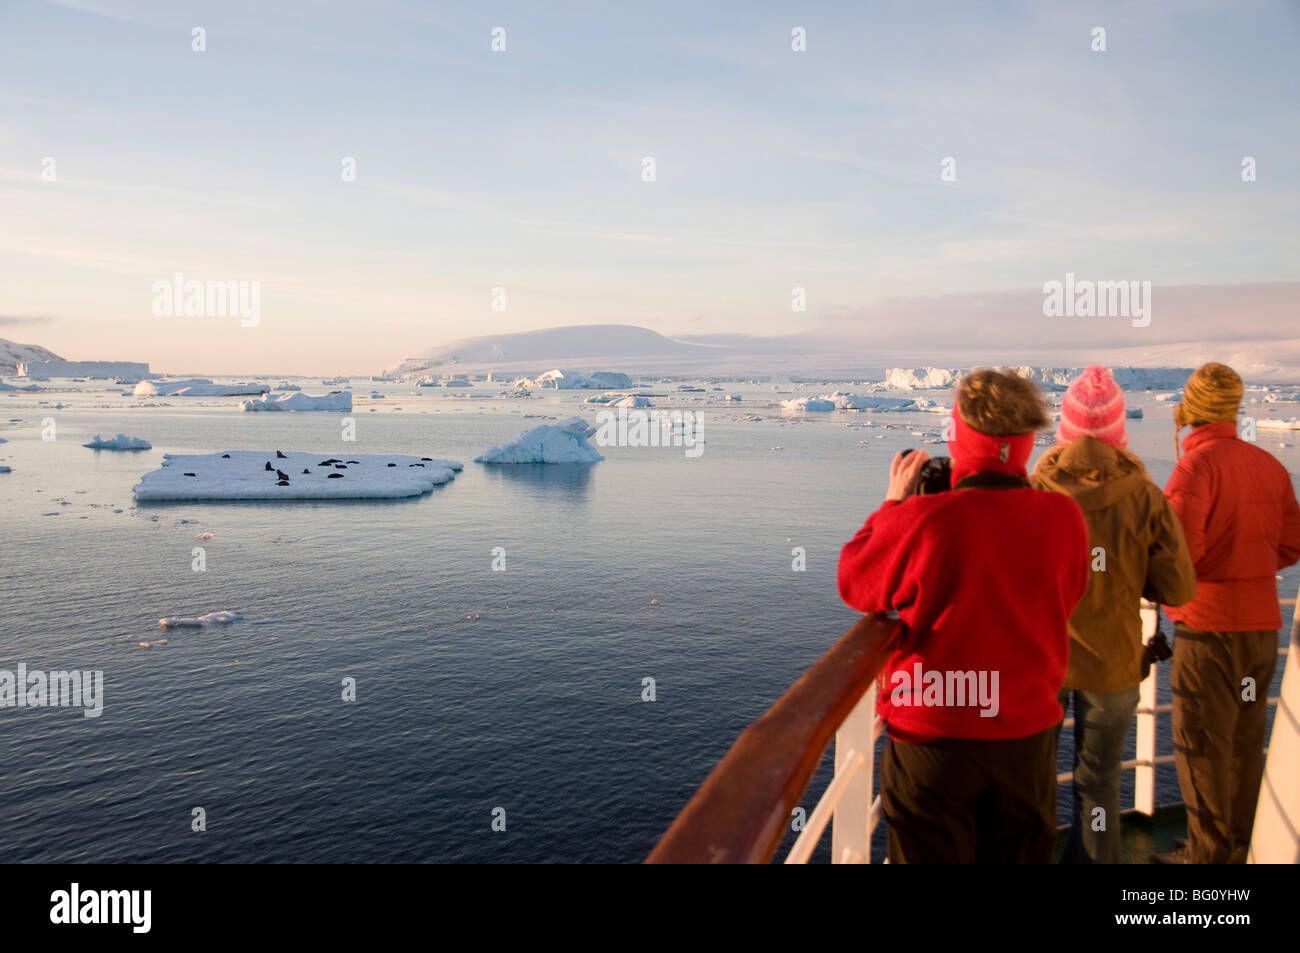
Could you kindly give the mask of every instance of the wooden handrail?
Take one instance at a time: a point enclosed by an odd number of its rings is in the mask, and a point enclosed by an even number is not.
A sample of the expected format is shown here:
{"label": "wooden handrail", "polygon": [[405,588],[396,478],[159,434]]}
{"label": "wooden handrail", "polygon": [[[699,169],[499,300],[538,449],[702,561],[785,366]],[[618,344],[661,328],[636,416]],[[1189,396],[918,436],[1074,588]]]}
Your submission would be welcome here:
{"label": "wooden handrail", "polygon": [[792,813],[812,777],[831,738],[873,682],[901,638],[903,623],[882,615],[864,615],[761,716],[742,733],[647,857],[647,863],[768,863],[789,827]]}

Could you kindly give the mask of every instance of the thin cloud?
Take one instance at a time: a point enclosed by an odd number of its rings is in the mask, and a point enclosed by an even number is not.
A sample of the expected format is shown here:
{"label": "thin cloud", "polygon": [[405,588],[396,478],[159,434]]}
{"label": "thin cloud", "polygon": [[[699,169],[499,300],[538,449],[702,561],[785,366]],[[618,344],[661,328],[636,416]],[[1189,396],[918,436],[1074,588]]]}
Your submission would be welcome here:
{"label": "thin cloud", "polygon": [[44,316],[24,316],[0,315],[0,326],[9,326],[39,324],[44,324],[51,323],[52,319]]}

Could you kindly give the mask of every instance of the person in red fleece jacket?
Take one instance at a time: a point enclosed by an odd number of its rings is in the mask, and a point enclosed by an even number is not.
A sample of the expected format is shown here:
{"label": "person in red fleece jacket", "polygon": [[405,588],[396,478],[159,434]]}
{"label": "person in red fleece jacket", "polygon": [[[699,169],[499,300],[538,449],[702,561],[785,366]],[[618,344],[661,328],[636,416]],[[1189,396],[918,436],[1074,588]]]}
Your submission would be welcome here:
{"label": "person in red fleece jacket", "polygon": [[838,571],[839,592],[846,603],[863,612],[896,611],[906,626],[905,637],[882,671],[877,710],[888,725],[888,738],[882,761],[882,804],[888,824],[890,862],[1049,862],[1055,837],[1056,738],[1063,711],[1057,699],[1066,673],[1069,648],[1067,621],[1089,582],[1088,531],[1081,508],[1071,497],[1029,488],[1026,470],[1035,432],[1050,423],[1037,387],[1015,373],[982,368],[967,375],[959,385],[950,439],[952,491],[914,496],[920,469],[929,457],[920,451],[894,457],[887,499],[842,551]]}
{"label": "person in red fleece jacket", "polygon": [[1300,560],[1300,510],[1288,471],[1272,454],[1239,438],[1237,416],[1244,389],[1240,376],[1227,365],[1212,362],[1199,368],[1188,381],[1175,415],[1176,427],[1192,426],[1165,491],[1182,524],[1197,576],[1196,598],[1166,613],[1176,622],[1171,680],[1175,764],[1187,812],[1187,849],[1154,858],[1162,862],[1245,863],[1263,774],[1268,690],[1276,666],[1281,615],[1274,573]]}

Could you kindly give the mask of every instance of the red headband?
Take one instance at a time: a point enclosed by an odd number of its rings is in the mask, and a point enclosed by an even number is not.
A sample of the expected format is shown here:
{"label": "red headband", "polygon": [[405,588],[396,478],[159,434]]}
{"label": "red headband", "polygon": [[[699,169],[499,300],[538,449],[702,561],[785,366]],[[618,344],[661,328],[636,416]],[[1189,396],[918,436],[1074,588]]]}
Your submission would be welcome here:
{"label": "red headband", "polygon": [[1001,436],[988,435],[972,429],[954,406],[952,436],[948,442],[952,463],[951,481],[954,486],[964,477],[979,472],[990,471],[1026,477],[1026,467],[1034,442],[1034,432],[1019,435]]}

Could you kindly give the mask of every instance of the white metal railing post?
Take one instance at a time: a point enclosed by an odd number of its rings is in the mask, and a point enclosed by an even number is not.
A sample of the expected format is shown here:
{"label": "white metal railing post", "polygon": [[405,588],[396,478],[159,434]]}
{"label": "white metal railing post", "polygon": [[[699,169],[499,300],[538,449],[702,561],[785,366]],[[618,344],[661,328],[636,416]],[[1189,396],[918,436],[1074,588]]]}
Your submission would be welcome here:
{"label": "white metal railing post", "polygon": [[835,807],[832,824],[832,863],[870,863],[871,811],[874,794],[874,760],[876,689],[874,682],[835,734],[835,773],[839,774],[848,761],[861,755],[861,761]]}
{"label": "white metal railing post", "polygon": [[[1140,684],[1136,730],[1134,781],[1134,810],[1150,817],[1154,813],[1156,802],[1156,773],[1157,691],[1159,663],[1153,663],[1148,677]],[[1158,630],[1159,609],[1145,602],[1141,608],[1143,643]]]}

